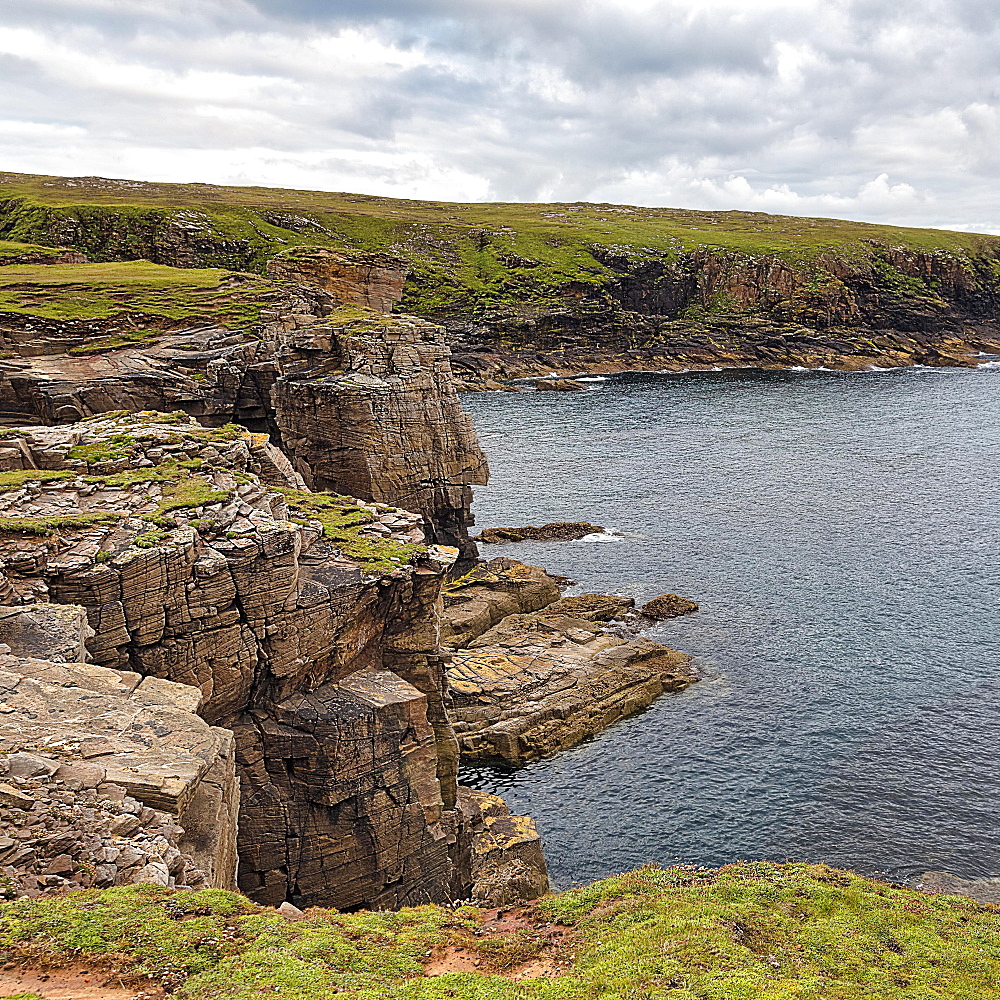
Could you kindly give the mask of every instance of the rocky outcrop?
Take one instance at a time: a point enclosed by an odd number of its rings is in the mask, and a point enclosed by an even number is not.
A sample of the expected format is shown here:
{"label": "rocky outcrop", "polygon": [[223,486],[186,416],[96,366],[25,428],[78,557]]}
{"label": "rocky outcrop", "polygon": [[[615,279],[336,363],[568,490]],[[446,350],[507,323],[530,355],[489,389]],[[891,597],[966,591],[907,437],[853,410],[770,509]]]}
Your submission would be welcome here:
{"label": "rocky outcrop", "polygon": [[666,620],[698,611],[700,607],[697,603],[674,594],[663,594],[642,605],[641,612],[644,616],[658,620]]}
{"label": "rocky outcrop", "polygon": [[[238,797],[233,734],[208,724],[196,714],[203,698],[197,689],[128,671],[117,671],[85,663],[84,640],[91,635],[84,608],[33,604],[2,609],[6,643],[0,647],[0,781],[0,878],[14,894],[33,895],[46,891],[147,881],[165,885],[235,888]],[[58,649],[53,642],[59,622],[65,626]]]}
{"label": "rocky outcrop", "polygon": [[696,680],[689,657],[642,637],[629,641],[610,634],[588,619],[544,612],[509,616],[464,649],[453,653],[448,669],[453,701],[452,716],[464,758],[501,761],[514,766],[547,755],[602,731],[614,722],[644,708],[665,691],[679,691]]}
{"label": "rocky outcrop", "polygon": [[795,263],[761,252],[740,253],[710,248],[673,253],[635,247],[590,247],[591,254],[609,273],[601,281],[566,282],[559,294],[535,303],[512,303],[475,315],[446,318],[458,378],[462,388],[480,388],[502,379],[640,370],[657,371],[722,368],[824,368],[850,370],[909,365],[974,366],[978,351],[1000,352],[1000,328],[994,258],[940,251],[924,252],[874,241]]}
{"label": "rocky outcrop", "polygon": [[445,712],[445,673],[437,649],[437,604],[456,550],[425,546],[419,514],[308,490],[265,438],[233,425],[209,430],[180,415],[117,415],[64,427],[26,427],[5,439],[0,462],[0,580],[6,605],[30,608],[43,601],[84,607],[91,631],[86,647],[97,664],[140,680],[139,692],[168,680],[189,684],[205,721],[235,733],[235,754],[241,781],[239,833],[240,888],[258,902],[383,907],[463,896],[471,884],[471,831],[457,804],[457,742]]}
{"label": "rocky outcrop", "polygon": [[459,792],[463,812],[468,818],[474,833],[471,867],[473,878],[472,900],[478,905],[493,908],[538,898],[548,890],[549,884],[546,865],[539,836],[534,821],[527,817],[512,816],[505,802],[498,796],[461,786]]}
{"label": "rocky outcrop", "polygon": [[303,328],[285,337],[282,370],[271,392],[282,443],[307,481],[319,489],[329,489],[366,499],[397,504],[426,515],[431,540],[459,546],[462,560],[476,556],[475,546],[468,541],[472,485],[486,483],[488,468],[469,417],[463,411],[455,391],[443,331],[430,323],[408,317],[337,314],[332,319]]}
{"label": "rocky outcrop", "polygon": [[7,423],[69,423],[108,411],[181,410],[210,427],[232,422],[273,435],[309,484],[371,501],[395,504],[422,514],[430,541],[459,547],[462,561],[476,557],[475,547],[469,540],[471,485],[485,483],[489,471],[471,423],[456,395],[443,329],[412,317],[391,317],[355,306],[341,306],[327,290],[287,283],[277,301],[265,304],[258,336],[238,336],[212,323],[165,332],[152,342],[89,355],[70,354],[104,327],[89,321],[46,321],[18,314],[0,315],[0,345],[18,356],[0,360],[0,417]]}
{"label": "rocky outcrop", "polygon": [[402,297],[405,282],[409,269],[405,261],[388,255],[362,252],[333,251],[315,247],[308,247],[284,252],[267,261],[266,273],[272,277],[307,284],[329,293],[338,303],[347,303],[369,308],[382,313],[390,313]]}
{"label": "rocky outcrop", "polygon": [[560,599],[560,591],[557,581],[542,569],[503,556],[479,564],[460,578],[448,584],[445,589],[440,631],[440,644],[443,649],[456,649],[466,646],[509,615],[529,613],[543,608]]}
{"label": "rocky outcrop", "polygon": [[485,528],[475,540],[480,543],[489,544],[524,541],[566,541],[577,540],[591,534],[604,532],[604,527],[586,522],[555,522],[539,526]]}
{"label": "rocky outcrop", "polygon": [[548,607],[548,613],[574,616],[597,622],[607,622],[632,618],[635,614],[635,599],[615,595],[595,594],[586,593],[565,597]]}

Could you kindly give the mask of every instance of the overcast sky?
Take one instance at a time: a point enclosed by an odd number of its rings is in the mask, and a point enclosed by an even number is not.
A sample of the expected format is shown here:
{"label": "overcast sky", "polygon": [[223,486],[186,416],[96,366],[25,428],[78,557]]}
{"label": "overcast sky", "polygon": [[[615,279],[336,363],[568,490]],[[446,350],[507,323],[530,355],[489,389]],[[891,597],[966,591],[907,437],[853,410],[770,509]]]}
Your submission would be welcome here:
{"label": "overcast sky", "polygon": [[452,200],[593,200],[703,208],[736,208],[1000,232],[1000,3],[991,0],[337,0],[0,0],[0,168],[29,172],[288,186]]}

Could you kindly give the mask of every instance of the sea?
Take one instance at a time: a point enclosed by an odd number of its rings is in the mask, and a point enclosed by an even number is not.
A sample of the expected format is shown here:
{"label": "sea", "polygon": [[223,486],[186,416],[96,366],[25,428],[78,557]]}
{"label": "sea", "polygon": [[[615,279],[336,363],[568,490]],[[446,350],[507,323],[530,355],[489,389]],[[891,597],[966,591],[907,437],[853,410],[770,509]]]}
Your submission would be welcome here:
{"label": "sea", "polygon": [[668,591],[699,602],[700,611],[650,628],[647,636],[694,656],[702,680],[574,748],[521,768],[464,767],[462,782],[503,795],[514,812],[535,817],[555,887],[563,888],[649,863],[715,866],[739,860],[816,861],[905,882],[934,869],[973,879],[1000,872],[1000,364],[990,360],[978,369],[911,368],[859,373],[742,370],[591,377],[584,392],[471,393],[463,396],[492,467],[490,485],[475,489],[474,511],[479,528],[587,520],[606,530],[578,541],[483,546],[484,556],[508,555],[578,581],[570,592],[626,594],[641,603]]}

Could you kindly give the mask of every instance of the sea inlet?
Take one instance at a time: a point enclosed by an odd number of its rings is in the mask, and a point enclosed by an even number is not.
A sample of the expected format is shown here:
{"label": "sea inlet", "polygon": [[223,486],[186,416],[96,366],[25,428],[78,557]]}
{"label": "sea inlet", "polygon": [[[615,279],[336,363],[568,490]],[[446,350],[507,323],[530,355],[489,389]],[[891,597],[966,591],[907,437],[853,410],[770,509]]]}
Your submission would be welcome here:
{"label": "sea inlet", "polygon": [[577,393],[479,393],[463,396],[491,462],[492,480],[477,491],[474,508],[479,527],[588,520],[614,533],[573,542],[484,546],[484,556],[508,555],[580,581],[572,592],[621,593],[641,601],[672,591],[699,602],[701,612],[655,626],[649,637],[694,655],[704,679],[576,748],[518,770],[465,768],[462,781],[503,794],[513,810],[534,816],[544,839],[554,884],[562,888],[651,862],[717,865],[740,859],[817,861],[904,880],[934,868],[971,878],[1000,873],[1000,404],[1000,366],[972,370],[920,368],[864,373],[744,371],[610,376]]}

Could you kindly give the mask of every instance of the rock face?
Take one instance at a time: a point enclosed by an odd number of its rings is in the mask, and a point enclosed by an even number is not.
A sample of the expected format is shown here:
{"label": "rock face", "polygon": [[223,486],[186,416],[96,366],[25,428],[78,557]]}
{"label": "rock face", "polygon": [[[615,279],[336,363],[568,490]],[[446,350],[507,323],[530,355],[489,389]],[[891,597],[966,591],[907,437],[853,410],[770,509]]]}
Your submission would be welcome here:
{"label": "rock face", "polygon": [[[0,819],[0,870],[10,892],[27,895],[91,885],[103,886],[150,880],[165,885],[235,888],[236,838],[239,795],[232,733],[209,725],[195,714],[202,701],[199,690],[163,680],[83,663],[82,641],[59,661],[34,657],[31,622],[51,609],[47,604],[7,609],[6,621],[19,616],[18,645],[0,647],[0,733]],[[76,619],[76,632],[85,631],[83,608],[60,607],[65,621]]]}
{"label": "rock face", "polygon": [[366,307],[381,313],[389,313],[402,297],[405,282],[409,268],[405,261],[386,255],[358,252],[339,252],[310,247],[283,253],[269,259],[266,268],[268,275],[284,280],[299,282],[322,289],[331,294],[336,301]]}
{"label": "rock face", "polygon": [[484,315],[449,317],[446,322],[461,387],[475,389],[502,379],[640,370],[654,371],[742,367],[777,368],[799,367],[850,370],[918,364],[941,366],[975,366],[977,351],[1000,351],[997,293],[990,258],[914,250],[873,241],[862,251],[820,254],[811,264],[795,265],[772,256],[707,249],[668,254],[593,245],[589,248],[597,263],[609,269],[606,281],[566,282],[561,294],[536,303],[513,303]]}
{"label": "rock face", "polygon": [[[376,265],[357,263],[331,279],[330,253],[277,262],[273,269],[292,278],[261,292],[260,323],[250,335],[236,335],[219,322],[179,321],[148,342],[90,354],[74,354],[113,324],[115,336],[154,321],[140,312],[125,319],[62,321],[20,313],[0,314],[0,346],[14,356],[0,361],[0,417],[7,423],[69,423],[108,411],[181,410],[210,427],[232,422],[272,435],[310,485],[373,501],[397,505],[424,515],[428,540],[458,547],[463,562],[478,554],[468,536],[472,485],[486,482],[489,467],[456,393],[443,328],[411,317],[391,317],[353,303],[360,301],[389,306],[393,295]],[[220,309],[229,301],[220,292]]]}
{"label": "rock face", "polygon": [[448,669],[454,704],[452,716],[463,754],[468,759],[494,759],[516,765],[547,755],[602,731],[614,722],[645,707],[664,691],[679,691],[697,679],[686,656],[642,637],[628,641],[610,634],[590,620],[546,611],[508,617],[470,644],[469,648],[453,653]]}
{"label": "rock face", "polygon": [[442,584],[457,551],[425,546],[419,514],[308,490],[264,437],[234,426],[208,430],[180,415],[115,415],[64,427],[26,427],[4,440],[0,463],[0,580],[6,605],[31,608],[41,601],[82,606],[89,624],[88,652],[98,664],[141,680],[140,693],[168,680],[189,684],[205,721],[234,732],[240,779],[239,886],[262,903],[392,906],[462,896],[470,884],[471,831],[457,804],[457,741],[445,713],[445,678],[437,646],[437,608]]}
{"label": "rock face", "polygon": [[541,609],[560,599],[560,591],[556,580],[540,568],[503,557],[499,557],[480,564],[445,588],[439,644],[445,649],[456,649],[466,646],[509,615],[527,613]]}
{"label": "rock face", "polygon": [[604,527],[586,522],[553,522],[539,527],[529,526],[514,528],[507,527],[484,529],[476,539],[477,542],[488,544],[523,541],[565,541],[576,540],[591,534],[604,532]]}
{"label": "rock face", "polygon": [[459,787],[462,809],[475,833],[471,866],[474,881],[472,898],[477,905],[492,908],[541,897],[550,887],[539,835],[532,819],[526,817],[512,816],[503,800],[497,796],[466,787]]}
{"label": "rock face", "polygon": [[339,320],[309,326],[286,338],[281,374],[272,390],[276,421],[285,447],[307,481],[317,489],[330,489],[368,500],[394,503],[426,515],[431,540],[459,546],[462,559],[475,557],[475,548],[468,540],[472,485],[486,483],[488,468],[471,423],[456,395],[442,328],[408,317],[384,317],[373,314],[351,321]]}

